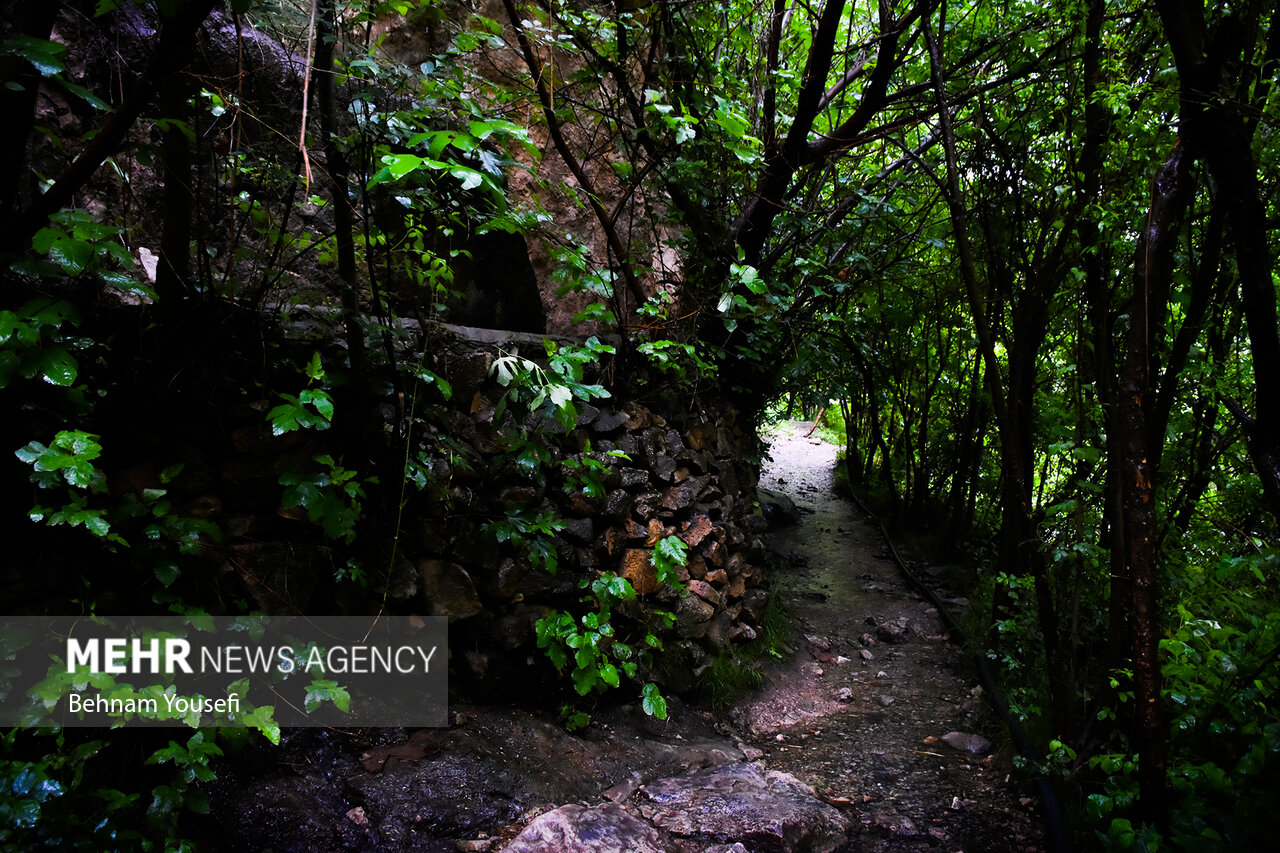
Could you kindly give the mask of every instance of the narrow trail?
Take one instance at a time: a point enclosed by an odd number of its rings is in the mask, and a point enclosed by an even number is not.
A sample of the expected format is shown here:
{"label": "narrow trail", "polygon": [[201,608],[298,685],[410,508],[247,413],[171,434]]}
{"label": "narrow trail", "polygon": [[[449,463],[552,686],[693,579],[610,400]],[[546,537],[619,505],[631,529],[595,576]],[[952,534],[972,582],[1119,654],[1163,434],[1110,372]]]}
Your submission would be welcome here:
{"label": "narrow trail", "polygon": [[778,590],[795,625],[796,654],[766,671],[764,687],[731,712],[731,720],[760,751],[769,768],[786,771],[813,785],[824,799],[848,813],[855,823],[850,849],[862,851],[1043,851],[1042,832],[1030,791],[1013,774],[1004,735],[989,719],[975,678],[961,673],[961,650],[948,641],[936,610],[905,587],[875,526],[833,490],[836,447],[803,435],[809,424],[784,424],[771,440],[771,460],[762,472],[761,487],[788,495],[802,512],[799,524],[771,533],[773,547],[788,557]]}

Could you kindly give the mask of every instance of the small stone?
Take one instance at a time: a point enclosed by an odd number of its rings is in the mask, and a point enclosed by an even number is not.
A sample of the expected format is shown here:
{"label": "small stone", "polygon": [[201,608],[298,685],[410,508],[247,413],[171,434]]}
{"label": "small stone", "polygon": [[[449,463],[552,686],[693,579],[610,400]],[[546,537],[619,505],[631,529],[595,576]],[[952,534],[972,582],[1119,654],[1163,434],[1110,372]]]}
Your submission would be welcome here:
{"label": "small stone", "polygon": [[698,547],[713,530],[712,521],[705,515],[700,515],[694,521],[690,522],[688,528],[680,534],[683,541],[690,547]]}
{"label": "small stone", "polygon": [[635,502],[635,498],[626,491],[618,490],[609,494],[605,502],[603,513],[606,517],[618,521],[627,520]]}
{"label": "small stone", "polygon": [[[650,458],[650,467],[654,475],[659,479],[665,482],[671,482],[676,468],[676,460],[670,456],[664,455],[659,455]],[[690,500],[696,495],[696,491],[691,491]]]}
{"label": "small stone", "polygon": [[715,608],[695,595],[691,595],[680,599],[679,603],[676,608],[677,621],[675,627],[677,634],[682,638],[688,639],[704,636],[707,631],[707,624],[715,614]]}
{"label": "small stone", "polygon": [[686,568],[690,576],[704,580],[708,572],[707,564],[701,555],[695,553],[687,555]]}
{"label": "small stone", "polygon": [[688,588],[690,592],[712,605],[719,605],[721,598],[719,593],[708,583],[703,580],[691,579],[688,583]]}
{"label": "small stone", "polygon": [[346,817],[351,821],[357,825],[362,826],[368,825],[369,821],[363,807],[358,806],[351,809],[346,812]]}
{"label": "small stone", "polygon": [[436,559],[423,559],[416,565],[422,581],[421,587],[426,596],[431,613],[448,617],[451,621],[476,615],[484,609],[469,573],[460,565]]}
{"label": "small stone", "polygon": [[881,694],[878,698],[879,703],[883,706],[887,707],[894,703],[895,698],[886,694]]}
{"label": "small stone", "polygon": [[902,836],[909,837],[917,836],[920,834],[913,822],[909,818],[904,815],[899,815],[894,826],[890,827],[895,834]]}
{"label": "small stone", "polygon": [[846,664],[850,662],[849,658],[842,655],[838,655],[835,660],[836,665],[841,665]]}
{"label": "small stone", "polygon": [[633,772],[627,779],[603,792],[602,796],[606,799],[616,803],[620,803],[630,798],[641,785],[644,778],[637,772]]}
{"label": "small stone", "polygon": [[631,467],[619,467],[618,472],[622,488],[630,490],[638,489],[648,486],[650,481],[650,474],[647,470]]}
{"label": "small stone", "polygon": [[992,747],[991,742],[979,734],[956,732],[952,731],[942,736],[941,740],[956,750],[969,753],[973,755],[980,755],[989,752]]}
{"label": "small stone", "polygon": [[631,418],[626,412],[622,412],[609,409],[603,409],[591,424],[593,430],[600,433],[613,431],[619,427],[627,424]]}
{"label": "small stone", "polygon": [[647,529],[647,537],[645,543],[645,547],[654,547],[665,535],[665,529],[660,519],[652,518],[648,520]]}
{"label": "small stone", "polygon": [[[690,477],[668,488],[662,495],[662,506],[669,510],[676,511],[682,511],[692,506],[707,483],[709,477]],[[663,477],[664,480],[674,477],[674,470],[669,477]]]}
{"label": "small stone", "polygon": [[657,590],[660,586],[657,580],[656,572],[650,561],[650,552],[643,549],[628,549],[623,555],[620,574],[628,580],[638,595],[647,595]]}
{"label": "small stone", "polygon": [[864,660],[869,661],[874,659],[874,654],[867,649],[862,649],[859,653],[861,658]]}
{"label": "small stone", "polygon": [[853,690],[848,687],[843,687],[838,690],[836,695],[838,701],[845,702],[851,701],[853,697]]}
{"label": "small stone", "polygon": [[579,543],[590,543],[594,537],[594,523],[590,517],[584,518],[571,518],[565,521],[564,534],[570,539]]}
{"label": "small stone", "polygon": [[908,638],[908,627],[906,618],[900,618],[895,620],[880,624],[877,628],[877,635],[880,640],[890,643],[896,644],[905,642]]}
{"label": "small stone", "polygon": [[684,437],[686,445],[697,452],[713,446],[716,436],[715,426],[707,422],[702,422],[691,427]]}
{"label": "small stone", "polygon": [[530,507],[542,499],[542,491],[536,488],[525,486],[513,486],[502,489],[498,496],[498,503],[506,510]]}

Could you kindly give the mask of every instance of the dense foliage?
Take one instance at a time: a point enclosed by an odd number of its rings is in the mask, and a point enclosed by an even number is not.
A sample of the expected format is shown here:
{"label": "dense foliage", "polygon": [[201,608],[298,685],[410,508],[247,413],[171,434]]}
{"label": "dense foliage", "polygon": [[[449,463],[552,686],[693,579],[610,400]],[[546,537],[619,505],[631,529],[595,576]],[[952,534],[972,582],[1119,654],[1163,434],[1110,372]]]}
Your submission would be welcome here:
{"label": "dense foliage", "polygon": [[[520,234],[542,247],[571,314],[616,342],[550,352],[546,363],[501,362],[510,464],[547,468],[555,430],[528,427],[531,409],[565,417],[604,391],[582,369],[606,359],[613,389],[750,421],[783,394],[839,408],[846,426],[848,479],[903,526],[928,524],[967,569],[985,654],[1001,665],[1016,707],[1044,746],[1036,761],[1072,795],[1080,837],[1120,848],[1220,849],[1262,838],[1280,774],[1280,555],[1280,364],[1275,273],[1280,45],[1271,3],[855,0],[486,4],[487,18],[456,2],[237,2],[209,26],[310,62],[267,82],[235,63],[186,69],[212,0],[171,0],[156,5],[14,2],[4,12],[4,292],[0,306],[0,389],[6,404],[5,528],[32,542],[11,558],[55,564],[84,608],[122,589],[168,607],[197,606],[200,549],[220,533],[199,511],[166,496],[181,467],[184,428],[252,386],[277,434],[333,431],[328,452],[300,454],[278,502],[316,525],[334,555],[334,586],[376,590],[411,492],[432,496],[433,464],[449,447],[430,411],[451,389],[422,364],[405,363],[396,316],[440,317],[486,235]],[[541,622],[537,642],[583,695],[636,675],[631,648],[602,641],[630,585],[615,576],[584,587],[582,605]],[[64,751],[88,759],[104,741],[49,748],[13,733],[5,739],[4,832],[44,832],[63,792],[84,782]],[[325,360],[260,336],[255,317],[298,303],[332,306],[350,346]],[[215,745],[196,738],[154,759],[183,766],[183,779],[156,787],[150,817],[172,834]],[[535,560],[555,518],[491,519],[495,538]],[[66,827],[92,840],[118,815],[141,834],[131,797],[97,780],[103,824]],[[157,472],[135,495],[108,482],[106,460],[122,473],[144,460]],[[132,32],[121,68],[93,52],[107,31]],[[154,277],[137,262],[142,235],[159,240]],[[591,489],[590,469],[551,475]],[[390,422],[369,415],[386,399],[398,401]],[[661,711],[661,695],[646,685],[644,707]],[[104,306],[148,305],[142,316]]]}

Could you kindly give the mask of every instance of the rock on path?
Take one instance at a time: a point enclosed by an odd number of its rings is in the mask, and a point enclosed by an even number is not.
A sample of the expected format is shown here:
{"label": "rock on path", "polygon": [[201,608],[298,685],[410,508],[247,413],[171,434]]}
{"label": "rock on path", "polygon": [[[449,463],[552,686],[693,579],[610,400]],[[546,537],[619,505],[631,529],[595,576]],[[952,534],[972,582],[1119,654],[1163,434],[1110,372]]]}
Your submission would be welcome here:
{"label": "rock on path", "polygon": [[565,805],[536,818],[504,849],[509,853],[676,853],[680,851],[767,851],[771,853],[831,853],[846,846],[850,820],[834,808],[820,801],[812,788],[788,773],[768,770],[755,764],[728,763],[683,776],[658,779],[641,789],[631,810],[612,802],[590,807]]}

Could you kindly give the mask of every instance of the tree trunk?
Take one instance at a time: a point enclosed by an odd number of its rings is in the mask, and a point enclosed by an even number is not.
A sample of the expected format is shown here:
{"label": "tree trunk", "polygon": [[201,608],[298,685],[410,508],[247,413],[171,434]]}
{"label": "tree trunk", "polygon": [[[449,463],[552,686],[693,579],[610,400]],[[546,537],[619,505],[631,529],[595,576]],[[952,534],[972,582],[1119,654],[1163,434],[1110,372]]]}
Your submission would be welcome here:
{"label": "tree trunk", "polygon": [[162,231],[156,275],[156,292],[163,299],[181,297],[190,293],[190,248],[194,202],[191,161],[187,107],[188,91],[185,75],[173,75],[163,82],[159,99],[160,117],[170,122],[161,133],[162,172],[163,176]]}
{"label": "tree trunk", "polygon": [[1140,812],[1146,821],[1159,829],[1167,823],[1167,733],[1161,701],[1161,678],[1158,649],[1162,621],[1159,600],[1161,581],[1158,556],[1159,531],[1156,507],[1158,472],[1153,448],[1164,436],[1152,432],[1156,400],[1152,364],[1153,347],[1151,319],[1153,293],[1167,293],[1172,273],[1172,257],[1193,189],[1189,174],[1189,156],[1178,142],[1156,175],[1150,211],[1135,250],[1133,285],[1124,365],[1120,383],[1119,417],[1125,553],[1130,584],[1130,630],[1136,710],[1135,740],[1139,757]]}

